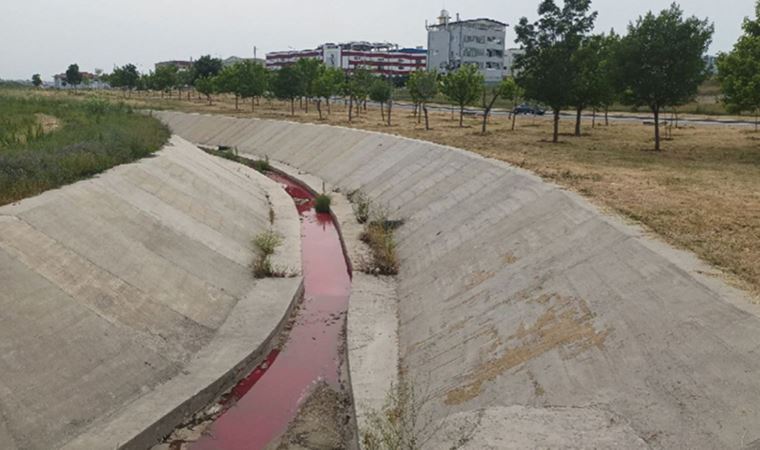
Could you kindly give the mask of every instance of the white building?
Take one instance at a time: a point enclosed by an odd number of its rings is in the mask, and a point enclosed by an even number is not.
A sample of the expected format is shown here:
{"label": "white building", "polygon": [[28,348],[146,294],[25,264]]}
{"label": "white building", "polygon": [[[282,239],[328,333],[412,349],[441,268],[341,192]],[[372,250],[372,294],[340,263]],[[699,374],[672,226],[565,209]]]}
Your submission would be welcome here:
{"label": "white building", "polygon": [[497,82],[504,77],[505,49],[506,30],[507,24],[495,20],[484,18],[460,20],[458,16],[453,22],[447,10],[442,10],[437,24],[426,26],[428,34],[428,51],[427,66],[428,70],[437,70],[442,73],[455,70],[462,65],[469,64],[476,65],[484,75],[487,82]]}
{"label": "white building", "polygon": [[393,77],[409,75],[413,71],[426,69],[427,52],[421,48],[399,48],[397,44],[385,43],[349,42],[340,44],[326,43],[312,50],[299,50],[267,53],[266,58],[266,67],[275,70],[281,67],[293,64],[301,59],[312,58],[321,60],[329,67],[340,68],[346,71],[351,71],[359,67],[365,67],[375,74]]}
{"label": "white building", "polygon": [[504,72],[505,76],[511,77],[515,76],[515,64],[517,56],[525,54],[524,50],[517,48],[510,48],[505,51],[504,58]]}

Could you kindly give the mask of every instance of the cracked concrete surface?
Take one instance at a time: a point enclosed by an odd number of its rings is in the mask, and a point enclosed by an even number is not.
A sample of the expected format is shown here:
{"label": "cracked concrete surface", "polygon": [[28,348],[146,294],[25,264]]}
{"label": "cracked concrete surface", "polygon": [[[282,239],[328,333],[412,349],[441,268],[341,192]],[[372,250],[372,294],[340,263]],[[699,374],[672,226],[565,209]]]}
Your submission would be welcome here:
{"label": "cracked concrete surface", "polygon": [[[272,158],[314,175],[346,193],[359,188],[405,223],[396,233],[401,264],[398,289],[399,353],[403,373],[432,398],[420,412],[445,432],[454,418],[484,416],[489,422],[477,428],[470,442],[496,446],[503,437],[529,446],[598,441],[600,447],[646,445],[657,448],[739,448],[760,439],[760,322],[758,306],[717,278],[703,275],[715,271],[690,254],[672,248],[647,236],[642,230],[605,215],[581,197],[550,184],[525,171],[453,148],[382,134],[310,124],[163,112],[157,114],[179,134],[195,143],[236,146],[242,155]],[[586,422],[603,424],[611,417],[621,425],[586,428]],[[435,442],[442,447],[459,443],[453,438]]]}

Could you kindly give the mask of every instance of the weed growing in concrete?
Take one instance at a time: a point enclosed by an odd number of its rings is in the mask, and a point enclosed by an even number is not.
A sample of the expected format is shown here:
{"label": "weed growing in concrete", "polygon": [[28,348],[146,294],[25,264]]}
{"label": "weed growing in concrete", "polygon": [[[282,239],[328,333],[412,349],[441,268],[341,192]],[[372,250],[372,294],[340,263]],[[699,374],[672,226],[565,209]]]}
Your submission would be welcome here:
{"label": "weed growing in concrete", "polygon": [[347,196],[352,205],[354,213],[358,223],[363,224],[369,220],[370,212],[370,206],[371,206],[369,198],[362,190],[355,190]]}
{"label": "weed growing in concrete", "polygon": [[394,236],[395,229],[402,224],[402,222],[389,220],[385,211],[380,209],[374,213],[373,219],[367,222],[361,235],[359,238],[369,246],[371,254],[371,261],[367,261],[360,265],[362,269],[365,273],[384,275],[397,275],[399,268],[399,263],[396,251],[396,244]]}
{"label": "weed growing in concrete", "polygon": [[323,193],[316,196],[315,201],[315,209],[317,213],[330,213],[331,197],[328,195]]}
{"label": "weed growing in concrete", "polygon": [[259,234],[254,238],[253,243],[257,250],[258,256],[257,260],[253,264],[253,272],[255,278],[262,278],[282,276],[281,271],[275,269],[271,261],[271,257],[275,252],[277,247],[282,244],[282,237],[272,230],[268,230]]}
{"label": "weed growing in concrete", "polygon": [[261,173],[266,173],[271,171],[271,167],[268,156],[263,159],[255,160],[251,163],[251,167],[252,167],[256,170]]}

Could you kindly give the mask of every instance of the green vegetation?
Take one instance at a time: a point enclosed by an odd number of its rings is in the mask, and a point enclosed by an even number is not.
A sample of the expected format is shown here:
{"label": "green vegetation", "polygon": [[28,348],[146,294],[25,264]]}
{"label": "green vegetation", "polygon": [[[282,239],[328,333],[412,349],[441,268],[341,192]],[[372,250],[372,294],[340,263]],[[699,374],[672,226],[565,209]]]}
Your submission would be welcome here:
{"label": "green vegetation", "polygon": [[435,98],[439,90],[438,81],[438,75],[436,71],[425,72],[423,71],[418,71],[411,74],[407,84],[411,97],[415,105],[415,114],[419,122],[420,114],[419,115],[420,106],[424,113],[425,121],[425,129],[429,131],[429,118],[427,106],[431,99]]}
{"label": "green vegetation", "polygon": [[[133,113],[130,107],[91,98],[86,100],[0,94],[0,205],[16,201],[99,173],[116,165],[133,161],[146,156],[161,148],[169,137],[169,132],[158,120],[145,115]],[[45,130],[40,115],[57,119],[60,124],[56,130]]]}
{"label": "green vegetation", "polygon": [[[397,275],[399,268],[399,263],[396,251],[397,246],[394,236],[395,229],[399,227],[403,222],[397,221],[389,220],[387,212],[382,208],[372,208],[371,215],[371,220],[365,220],[364,229],[359,239],[368,245],[371,253],[371,260],[361,262],[361,269],[366,273],[380,275]],[[368,211],[370,208],[369,201],[365,198]]]}
{"label": "green vegetation", "polygon": [[479,98],[482,91],[483,91],[484,77],[476,65],[466,64],[442,77],[441,87],[441,91],[450,101],[458,106],[460,111],[459,120],[459,126],[463,128],[464,110],[465,106],[472,104]]}
{"label": "green vegetation", "polygon": [[363,448],[367,450],[417,450],[423,447],[427,440],[433,433],[431,418],[421,412],[423,406],[430,401],[430,397],[421,398],[415,391],[411,383],[402,381],[398,384],[392,385],[380,410],[373,410],[369,412],[366,429],[362,430],[361,440]]}
{"label": "green vegetation", "polygon": [[316,196],[315,201],[315,209],[317,213],[330,213],[331,197],[328,195],[323,193]]}
{"label": "green vegetation", "polygon": [[624,103],[648,107],[654,115],[655,131],[655,150],[660,150],[660,137],[659,116],[662,109],[685,103],[695,97],[699,86],[706,78],[705,66],[702,59],[711,41],[713,26],[706,20],[701,20],[695,17],[684,18],[682,10],[676,4],[656,15],[650,12],[629,27],[627,35],[622,38],[615,53],[615,67]]}
{"label": "green vegetation", "polygon": [[353,211],[358,222],[358,223],[363,224],[369,220],[370,210],[370,201],[367,195],[359,189],[348,194],[347,198],[352,204]]}
{"label": "green vegetation", "polygon": [[[253,273],[255,278],[263,278],[279,276],[281,275],[273,266],[271,262],[271,257],[282,243],[282,237],[272,230],[268,230],[259,234],[254,238],[253,242],[258,254],[258,258],[253,264]],[[270,217],[274,214],[270,212]]]}
{"label": "green vegetation", "polygon": [[755,131],[758,131],[758,115],[760,111],[760,0],[756,5],[756,16],[754,20],[747,18],[743,25],[744,33],[739,39],[730,53],[721,55],[718,60],[719,79],[721,83],[722,90],[725,96],[724,101],[729,111],[740,113],[746,111],[755,114]]}

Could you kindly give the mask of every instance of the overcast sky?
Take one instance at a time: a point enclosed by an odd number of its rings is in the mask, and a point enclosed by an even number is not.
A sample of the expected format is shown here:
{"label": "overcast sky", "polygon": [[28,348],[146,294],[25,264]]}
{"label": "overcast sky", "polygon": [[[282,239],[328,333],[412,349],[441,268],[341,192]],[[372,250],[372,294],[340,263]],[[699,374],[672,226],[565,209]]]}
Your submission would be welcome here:
{"label": "overcast sky", "polygon": [[[215,56],[251,56],[255,45],[261,58],[268,51],[311,48],[321,43],[359,40],[395,42],[403,46],[421,46],[426,44],[425,20],[434,21],[444,5],[454,16],[458,11],[462,18],[488,17],[514,25],[523,15],[535,20],[538,0],[375,0],[127,0],[2,0],[0,6],[0,79],[27,79],[39,71],[45,80],[65,70],[68,64],[76,62],[84,72],[100,68],[110,71],[113,66],[133,62],[142,70],[150,70],[154,62],[169,59],[187,59],[209,53]],[[716,29],[711,53],[730,49],[740,33],[742,18],[753,14],[755,0],[682,0],[680,4],[688,14],[712,19]],[[596,31],[616,30],[622,33],[630,21],[649,10],[660,11],[670,5],[670,0],[593,0],[592,8],[599,12]],[[514,35],[511,25],[508,29],[508,47],[513,45]]]}

